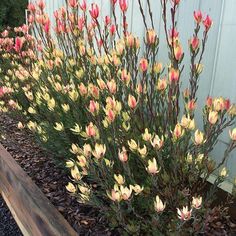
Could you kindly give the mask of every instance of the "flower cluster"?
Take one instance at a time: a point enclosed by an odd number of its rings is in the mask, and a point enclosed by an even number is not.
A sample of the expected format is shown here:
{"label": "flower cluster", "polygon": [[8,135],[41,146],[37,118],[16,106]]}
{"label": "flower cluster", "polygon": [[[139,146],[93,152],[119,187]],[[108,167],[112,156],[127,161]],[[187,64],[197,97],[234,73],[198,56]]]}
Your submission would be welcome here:
{"label": "flower cluster", "polygon": [[[19,129],[27,128],[31,130],[42,145],[53,152],[58,165],[70,170],[72,181],[65,187],[79,202],[99,208],[111,223],[116,227],[131,234],[165,234],[171,230],[173,233],[186,232],[196,224],[204,224],[205,213],[211,202],[215,187],[222,183],[227,175],[227,170],[222,168],[230,153],[236,146],[236,128],[229,132],[231,140],[220,163],[215,163],[210,157],[210,153],[214,148],[220,134],[235,123],[236,107],[227,99],[220,97],[214,98],[208,97],[202,111],[203,127],[196,127],[195,112],[199,111],[197,105],[197,93],[200,76],[203,70],[202,59],[212,21],[209,16],[203,17],[202,11],[195,11],[193,15],[195,26],[193,37],[189,40],[190,66],[189,87],[181,92],[181,81],[184,53],[177,26],[177,13],[181,0],[170,0],[172,22],[169,28],[167,20],[167,0],[162,1],[164,31],[169,54],[169,64],[165,67],[158,59],[159,37],[154,27],[151,4],[148,0],[149,15],[145,16],[142,4],[138,1],[146,32],[143,41],[130,32],[127,18],[128,0],[111,0],[112,14],[103,18],[99,6],[95,3],[88,7],[85,0],[67,0],[67,6],[55,11],[55,26],[45,11],[44,0],[39,0],[36,5],[29,3],[29,26],[18,29],[20,35],[14,39],[9,38],[7,32],[3,32],[0,42],[1,53],[11,61],[9,70],[5,71],[0,89],[1,111],[9,110],[20,113],[23,119],[17,124]],[[205,193],[208,178],[214,171],[221,171],[213,187]],[[118,7],[121,13],[122,25],[118,23],[117,17]],[[35,38],[28,33],[34,31],[39,39]]]}

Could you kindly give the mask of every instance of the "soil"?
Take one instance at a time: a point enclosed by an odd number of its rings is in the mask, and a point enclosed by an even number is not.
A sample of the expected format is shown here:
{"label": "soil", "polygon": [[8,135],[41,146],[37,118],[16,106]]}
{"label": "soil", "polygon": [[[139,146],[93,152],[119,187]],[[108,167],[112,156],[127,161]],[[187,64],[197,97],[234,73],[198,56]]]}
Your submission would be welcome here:
{"label": "soil", "polygon": [[[17,127],[17,122],[6,114],[0,114],[0,125],[2,138],[1,143],[30,177],[46,196],[50,201],[65,218],[76,231],[80,235],[103,236],[116,235],[108,229],[106,220],[101,217],[98,211],[80,204],[76,200],[76,199],[70,196],[66,190],[65,187],[69,181],[69,176],[56,166],[52,161],[51,155],[36,144],[32,135],[25,129],[20,131]],[[13,236],[18,234],[9,234]],[[0,232],[0,235],[5,235]]]}
{"label": "soil", "polygon": [[7,207],[4,201],[0,195],[0,235],[3,236],[22,236],[22,234],[19,229],[11,214],[11,213]]}

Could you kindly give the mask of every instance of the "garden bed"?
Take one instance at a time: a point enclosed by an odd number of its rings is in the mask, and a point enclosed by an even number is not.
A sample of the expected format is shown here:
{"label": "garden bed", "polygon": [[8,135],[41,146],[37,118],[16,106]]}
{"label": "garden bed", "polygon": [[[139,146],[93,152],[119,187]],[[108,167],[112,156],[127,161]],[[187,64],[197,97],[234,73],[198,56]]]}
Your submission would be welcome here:
{"label": "garden bed", "polygon": [[67,193],[65,186],[69,180],[68,175],[57,168],[53,162],[49,158],[50,154],[46,152],[35,143],[31,134],[25,130],[17,130],[17,123],[11,118],[5,114],[1,114],[0,119],[0,125],[2,129],[2,133],[4,137],[1,141],[1,143],[36,184],[50,201],[65,218],[76,231],[80,235],[115,235],[108,230],[106,221],[103,218],[99,217],[99,213],[95,210],[81,205]]}
{"label": "garden bed", "polygon": [[[45,151],[34,142],[33,137],[27,130],[19,130],[17,127],[17,122],[6,114],[1,114],[0,119],[0,123],[2,130],[3,138],[1,142],[6,149],[43,192],[50,201],[65,218],[76,231],[80,235],[115,235],[115,233],[110,231],[108,228],[106,220],[100,217],[98,212],[94,209],[82,205],[77,202],[76,199],[71,197],[66,191],[65,186],[69,180],[68,175],[61,170],[59,170],[49,158],[51,154]],[[220,189],[218,195],[219,203],[222,202],[226,197],[226,193]],[[220,230],[224,228],[224,223],[220,222],[215,222],[215,230],[217,231],[226,232]],[[232,218],[231,228],[234,228],[235,217],[234,206],[230,211]]]}

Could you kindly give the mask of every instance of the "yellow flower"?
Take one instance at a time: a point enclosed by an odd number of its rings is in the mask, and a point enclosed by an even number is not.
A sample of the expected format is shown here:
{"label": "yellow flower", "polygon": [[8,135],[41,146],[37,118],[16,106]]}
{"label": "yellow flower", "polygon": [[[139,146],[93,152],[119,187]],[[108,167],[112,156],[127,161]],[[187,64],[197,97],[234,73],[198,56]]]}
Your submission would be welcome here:
{"label": "yellow flower", "polygon": [[202,197],[198,197],[198,198],[193,197],[192,200],[192,207],[196,209],[200,209],[201,207],[202,201]]}
{"label": "yellow flower", "polygon": [[148,142],[149,141],[151,140],[152,136],[149,132],[147,128],[145,128],[145,131],[143,135],[142,133],[142,136],[143,140]]}
{"label": "yellow flower", "polygon": [[77,91],[75,90],[71,90],[73,91],[69,91],[69,93],[68,93],[71,100],[75,102],[78,98],[79,95]]}
{"label": "yellow flower", "polygon": [[120,191],[117,185],[114,185],[114,189],[110,190],[112,191],[110,192],[107,191],[107,196],[113,201],[121,202],[120,201],[122,200]]}
{"label": "yellow flower", "polygon": [[51,99],[47,101],[47,105],[49,110],[52,111],[53,111],[56,105],[54,98],[51,98]]}
{"label": "yellow flower", "polygon": [[70,110],[70,106],[67,104],[62,104],[61,106],[64,112],[66,113]]}
{"label": "yellow flower", "polygon": [[183,116],[181,120],[181,123],[180,123],[183,128],[192,130],[195,129],[195,123],[194,119],[191,119],[189,115],[187,116]]}
{"label": "yellow flower", "polygon": [[179,123],[177,124],[176,125],[173,132],[172,131],[173,138],[174,140],[178,140],[180,138],[184,135],[184,128],[183,130],[181,126]]}
{"label": "yellow flower", "polygon": [[78,155],[77,157],[78,161],[77,164],[81,167],[85,167],[87,165],[87,161],[86,158],[82,155]]}
{"label": "yellow flower", "polygon": [[79,171],[77,166],[74,166],[71,170],[71,175],[74,179],[78,181],[81,180],[82,177]]}
{"label": "yellow flower", "polygon": [[161,149],[164,143],[164,138],[162,135],[161,139],[158,135],[155,135],[153,139],[152,141],[151,139],[151,144],[154,148],[158,150]]}
{"label": "yellow flower", "polygon": [[119,174],[119,175],[114,174],[114,178],[118,184],[119,185],[123,185],[125,182],[125,180],[122,175]]}
{"label": "yellow flower", "polygon": [[197,130],[196,129],[194,136],[194,141],[195,145],[200,145],[204,143],[205,142],[204,137],[204,135],[201,131]]}
{"label": "yellow flower", "polygon": [[228,172],[225,166],[220,172],[220,176],[223,177],[223,178],[228,176]]}
{"label": "yellow flower", "polygon": [[28,110],[29,113],[32,114],[36,114],[37,113],[35,109],[31,107],[29,107]]}
{"label": "yellow flower", "polygon": [[54,128],[55,130],[60,131],[64,130],[64,126],[63,123],[60,123],[56,122]]}
{"label": "yellow flower", "polygon": [[188,153],[187,157],[187,161],[190,165],[193,161],[193,157],[192,154]]}
{"label": "yellow flower", "polygon": [[74,154],[76,154],[80,152],[80,148],[78,147],[79,146],[73,143],[71,146],[70,152]]}
{"label": "yellow flower", "polygon": [[121,192],[122,199],[126,201],[127,200],[131,197],[132,192],[132,188],[124,187],[125,186],[120,186],[120,194]]}
{"label": "yellow flower", "polygon": [[233,141],[236,141],[236,129],[235,127],[232,131],[230,129],[229,133],[230,137]]}
{"label": "yellow flower", "polygon": [[30,121],[27,123],[27,127],[32,131],[36,131],[37,125],[37,123],[35,122]]}
{"label": "yellow flower", "polygon": [[90,144],[84,144],[83,148],[83,152],[85,156],[86,157],[90,157],[92,152],[92,148],[91,148]]}
{"label": "yellow flower", "polygon": [[145,144],[143,147],[144,148],[138,148],[138,151],[142,158],[144,158],[147,154],[147,149]]}
{"label": "yellow flower", "polygon": [[80,134],[81,132],[81,128],[76,122],[74,128],[69,129],[72,131],[76,134]]}
{"label": "yellow flower", "polygon": [[66,167],[69,168],[75,167],[74,166],[74,162],[72,160],[68,160],[67,162],[66,160]]}
{"label": "yellow flower", "polygon": [[131,139],[132,140],[128,141],[128,144],[131,151],[134,151],[138,149],[138,146],[135,140]]}
{"label": "yellow flower", "polygon": [[152,161],[150,160],[148,160],[148,167],[146,168],[148,172],[149,173],[153,175],[154,175],[160,172],[160,169],[158,169],[157,162],[155,158],[154,157]]}
{"label": "yellow flower", "polygon": [[218,118],[218,112],[216,111],[210,111],[208,117],[208,119],[209,123],[213,125],[217,122]]}
{"label": "yellow flower", "polygon": [[91,189],[90,188],[86,186],[78,185],[78,187],[81,193],[85,195],[90,195]]}
{"label": "yellow flower", "polygon": [[154,208],[158,213],[163,212],[166,206],[166,204],[162,202],[162,201],[159,197],[157,194],[156,199],[154,202]]}
{"label": "yellow flower", "polygon": [[163,67],[162,63],[159,62],[155,62],[154,67],[153,65],[153,69],[154,73],[159,74],[160,74],[163,68]]}
{"label": "yellow flower", "polygon": [[67,191],[69,191],[71,193],[75,193],[76,192],[76,188],[73,184],[69,182],[66,187]]}
{"label": "yellow flower", "polygon": [[17,125],[18,129],[23,129],[25,126],[21,123],[23,122],[19,122]]}
{"label": "yellow flower", "polygon": [[101,144],[96,143],[95,145],[95,149],[92,153],[95,158],[98,159],[102,158],[105,154],[106,150],[106,146]]}
{"label": "yellow flower", "polygon": [[132,189],[135,193],[135,195],[137,195],[143,191],[144,189],[144,187],[139,186],[141,185],[136,184],[134,185],[130,185],[130,189]]}

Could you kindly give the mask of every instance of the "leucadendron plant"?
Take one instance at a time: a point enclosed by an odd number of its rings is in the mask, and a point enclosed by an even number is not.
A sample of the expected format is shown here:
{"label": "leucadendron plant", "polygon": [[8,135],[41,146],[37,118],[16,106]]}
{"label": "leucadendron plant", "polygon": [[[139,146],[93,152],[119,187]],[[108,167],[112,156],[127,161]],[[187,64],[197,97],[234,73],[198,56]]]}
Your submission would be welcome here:
{"label": "leucadendron plant", "polygon": [[[148,10],[145,16],[142,1],[137,0],[146,32],[143,40],[130,33],[127,18],[128,0],[111,0],[112,14],[102,19],[99,6],[95,3],[88,7],[86,1],[69,0],[66,5],[55,12],[54,26],[45,11],[44,1],[39,1],[35,4],[29,3],[29,26],[17,29],[21,35],[14,40],[4,36],[1,42],[1,51],[4,57],[11,61],[11,68],[2,78],[1,96],[5,99],[1,104],[1,111],[9,110],[20,113],[23,118],[18,125],[19,130],[27,126],[34,133],[42,145],[54,153],[57,164],[71,171],[71,182],[65,187],[80,203],[93,206],[106,216],[112,228],[116,228],[123,235],[188,235],[204,233],[208,226],[212,203],[217,189],[229,173],[224,165],[229,155],[236,148],[236,130],[233,126],[235,122],[236,108],[229,100],[221,97],[208,97],[202,111],[203,127],[196,127],[195,117],[199,79],[203,69],[202,61],[212,20],[209,15],[203,17],[202,11],[194,11],[192,20],[196,23],[188,42],[181,42],[177,26],[177,17],[180,0],[161,0],[164,33],[169,59],[167,67],[158,60],[159,40],[153,19],[153,9],[149,0],[146,1]],[[230,127],[230,140],[221,162],[217,163],[210,156],[222,132]],[[189,43],[190,62],[189,84],[186,89],[180,86],[184,68],[183,61],[184,55],[182,43]],[[218,176],[210,189],[207,185],[209,176],[216,172]],[[170,10],[170,22],[167,21]],[[34,32],[35,38],[29,35]]]}

